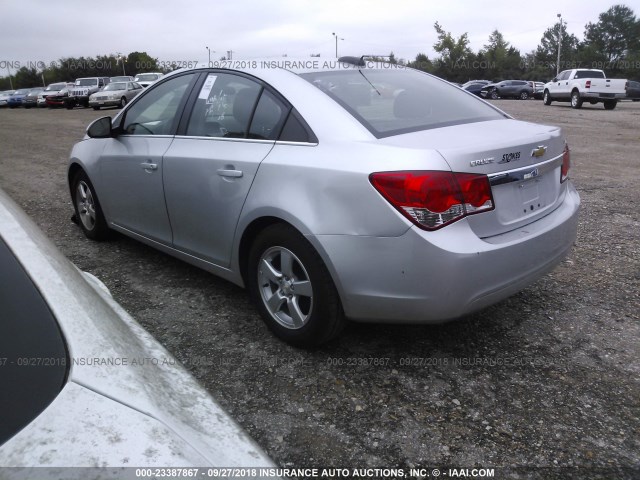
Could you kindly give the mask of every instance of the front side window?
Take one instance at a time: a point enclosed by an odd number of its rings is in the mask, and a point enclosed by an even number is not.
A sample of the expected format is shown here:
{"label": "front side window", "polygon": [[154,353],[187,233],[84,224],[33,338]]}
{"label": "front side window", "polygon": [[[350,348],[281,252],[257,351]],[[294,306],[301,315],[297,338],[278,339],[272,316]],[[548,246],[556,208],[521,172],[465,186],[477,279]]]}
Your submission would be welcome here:
{"label": "front side window", "polygon": [[299,74],[299,75],[321,90],[343,107],[367,128],[377,138],[446,126],[505,118],[499,111],[450,84],[430,75],[408,68],[391,68],[387,69],[324,71]]}
{"label": "front side window", "polygon": [[172,133],[178,110],[182,104],[189,86],[195,74],[187,74],[175,77],[161,84],[139,97],[138,101],[128,110],[122,124],[123,133],[131,135],[167,135]]}

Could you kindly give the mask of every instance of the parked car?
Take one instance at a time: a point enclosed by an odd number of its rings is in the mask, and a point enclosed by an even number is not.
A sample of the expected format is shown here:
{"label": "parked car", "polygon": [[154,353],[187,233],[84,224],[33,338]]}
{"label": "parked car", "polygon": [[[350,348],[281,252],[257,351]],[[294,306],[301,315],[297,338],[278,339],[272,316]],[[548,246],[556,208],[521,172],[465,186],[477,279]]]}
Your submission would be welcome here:
{"label": "parked car", "polygon": [[546,85],[542,82],[533,82],[534,86],[534,93],[533,95],[534,99],[539,99],[539,100],[543,99],[544,93],[544,85]]}
{"label": "parked car", "polygon": [[14,108],[21,107],[23,98],[30,92],[30,88],[17,89],[8,99],[7,102],[7,106],[12,109]]}
{"label": "parked car", "polygon": [[93,94],[89,98],[89,104],[93,109],[98,110],[102,107],[107,106],[118,106],[122,108],[137,95],[143,91],[143,87],[136,82],[128,81],[130,82],[114,82],[110,83],[102,90]]}
{"label": "parked car", "polygon": [[60,82],[48,85],[43,92],[38,95],[37,106],[40,107],[45,107],[54,108],[64,106],[64,100],[68,95],[70,90],[75,84],[71,82]]}
{"label": "parked car", "polygon": [[[373,63],[362,69],[343,61],[333,68],[305,70],[274,68],[244,71],[201,68],[173,72],[144,91],[114,117],[97,118],[71,152],[68,173],[70,193],[80,227],[88,238],[100,241],[113,229],[248,288],[266,325],[281,339],[300,346],[316,345],[336,336],[346,320],[411,323],[432,323],[455,319],[514,294],[557,265],[571,248],[576,236],[579,196],[569,180],[570,153],[560,128],[521,122],[439,78],[416,70]],[[371,85],[387,85],[393,96],[378,95]]]}
{"label": "parked car", "polygon": [[584,100],[594,105],[601,102],[606,110],[614,110],[618,100],[626,98],[626,79],[607,79],[603,70],[591,69],[571,69],[563,71],[544,86],[544,105],[550,105],[553,101],[570,102],[572,107],[578,109],[582,107]]}
{"label": "parked car", "polygon": [[120,478],[113,470],[90,475],[79,473],[61,473],[60,468],[77,467],[274,467],[273,463],[209,394],[163,347],[116,303],[105,285],[92,275],[82,272],[67,260],[18,206],[0,189],[0,304],[2,308],[0,327],[0,380],[0,464],[4,469],[2,478]]}
{"label": "parked car", "polygon": [[488,80],[485,84],[485,82],[468,82],[462,86],[463,89],[478,96],[481,96],[481,93],[482,89],[489,83]]}
{"label": "parked car", "polygon": [[134,81],[134,77],[130,76],[117,76],[109,78],[111,79],[109,83],[120,82],[125,82]]}
{"label": "parked car", "polygon": [[29,93],[24,97],[22,101],[22,105],[27,109],[37,106],[37,100],[39,95],[44,91],[44,87],[37,87],[30,89]]}
{"label": "parked car", "polygon": [[492,83],[491,81],[487,80],[471,80],[467,82],[463,84],[462,83],[462,88],[464,88],[472,84],[480,83],[481,84],[487,84]]}
{"label": "parked car", "polygon": [[628,81],[625,87],[626,97],[627,100],[631,100],[635,102],[640,101],[640,82],[634,81]]}
{"label": "parked car", "polygon": [[70,89],[69,94],[64,100],[64,104],[67,109],[72,109],[77,106],[89,107],[89,98],[91,94],[101,91],[105,86],[109,84],[109,77],[88,77],[76,79],[74,87]]}
{"label": "parked car", "polygon": [[0,107],[6,107],[7,105],[8,100],[12,94],[13,95],[15,92],[15,90],[8,90],[0,92]]}
{"label": "parked car", "polygon": [[520,80],[505,80],[500,82],[487,84],[481,91],[481,96],[492,99],[505,98],[516,98],[524,100],[530,98],[533,94],[533,89],[529,82]]}
{"label": "parked car", "polygon": [[148,73],[139,73],[134,79],[134,81],[140,84],[143,88],[147,87],[158,80],[163,77],[163,74],[158,72],[150,72]]}

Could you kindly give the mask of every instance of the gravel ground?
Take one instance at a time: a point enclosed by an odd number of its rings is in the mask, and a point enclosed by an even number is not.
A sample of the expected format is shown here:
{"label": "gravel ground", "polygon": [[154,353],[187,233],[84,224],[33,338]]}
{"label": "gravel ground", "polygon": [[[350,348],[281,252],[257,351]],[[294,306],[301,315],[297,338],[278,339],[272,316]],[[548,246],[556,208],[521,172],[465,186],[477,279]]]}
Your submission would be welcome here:
{"label": "gravel ground", "polygon": [[350,325],[338,340],[312,352],[294,349],[273,338],[263,325],[244,290],[120,235],[105,243],[88,242],[70,219],[72,212],[65,176],[68,153],[91,119],[117,111],[16,109],[0,111],[0,186],[15,199],[74,263],[104,280],[116,299],[191,371],[281,467],[289,468],[365,467],[442,469],[443,476],[456,476],[446,468],[496,468],[496,478],[640,478],[640,193],[640,103],[620,103],[615,111],[604,111],[601,105],[574,110],[564,103],[546,107],[539,101],[495,101],[497,105],[519,119],[563,126],[572,149],[572,176],[583,202],[577,242],[570,256],[555,271],[508,300],[456,322],[439,326]]}

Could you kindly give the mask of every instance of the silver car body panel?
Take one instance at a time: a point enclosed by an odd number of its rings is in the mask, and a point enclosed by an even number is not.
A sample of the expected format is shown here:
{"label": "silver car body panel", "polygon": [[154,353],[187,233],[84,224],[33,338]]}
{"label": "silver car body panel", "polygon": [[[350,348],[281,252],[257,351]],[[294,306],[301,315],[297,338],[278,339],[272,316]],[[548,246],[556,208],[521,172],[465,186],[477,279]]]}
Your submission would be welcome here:
{"label": "silver car body panel", "polygon": [[41,293],[58,322],[67,345],[71,364],[67,382],[58,396],[34,421],[0,447],[0,463],[3,467],[138,466],[273,466],[272,462],[250,438],[193,378],[178,364],[177,360],[116,303],[100,281],[89,279],[63,256],[38,228],[4,192],[0,191],[0,234]]}
{"label": "silver car body panel", "polygon": [[[275,142],[270,151],[256,147],[254,140],[233,140],[233,166],[242,158],[251,160],[250,181],[238,188],[243,179],[216,178],[212,173],[230,153],[214,154],[213,145],[230,145],[217,140],[176,137],[167,149],[177,167],[180,158],[188,159],[189,169],[174,168],[170,179],[165,168],[165,187],[174,189],[170,220],[183,215],[192,219],[179,219],[184,232],[197,228],[198,238],[183,238],[179,246],[173,241],[154,246],[243,286],[240,244],[252,223],[268,218],[291,224],[311,241],[330,271],[349,319],[404,322],[434,322],[454,318],[509,296],[556,265],[569,250],[575,237],[579,198],[570,182],[560,182],[560,165],[565,141],[559,128],[518,121],[499,111],[503,119],[436,128],[378,139],[340,105],[304,79],[288,70],[277,69],[247,70],[285,96],[310,126],[318,139],[318,144]],[[492,189],[496,209],[464,218],[436,232],[422,231],[416,227],[375,190],[368,178],[371,172],[433,170],[477,173],[493,176],[511,172],[521,181],[494,181]],[[99,165],[100,141],[86,139],[73,149],[70,162],[80,164],[94,181],[99,198],[108,194],[115,182],[101,182]],[[179,196],[191,185],[208,198],[200,220],[211,224],[194,228],[194,204]],[[219,208],[208,208],[220,191],[231,188],[231,218],[221,218]],[[224,225],[223,239],[212,238],[209,246],[204,238],[215,231],[217,225]],[[159,240],[142,232],[135,237],[150,244]],[[121,229],[108,210],[104,212],[111,227]],[[207,158],[205,145],[213,146]],[[113,119],[116,124],[126,108]],[[469,101],[481,101],[469,94]]]}

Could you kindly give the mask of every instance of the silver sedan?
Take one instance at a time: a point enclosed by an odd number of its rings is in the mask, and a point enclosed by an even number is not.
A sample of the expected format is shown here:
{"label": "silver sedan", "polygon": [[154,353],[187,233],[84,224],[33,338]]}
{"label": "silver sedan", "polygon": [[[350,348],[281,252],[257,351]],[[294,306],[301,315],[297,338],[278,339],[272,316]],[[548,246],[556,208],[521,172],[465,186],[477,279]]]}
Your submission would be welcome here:
{"label": "silver sedan", "polygon": [[102,107],[111,106],[118,106],[122,108],[137,95],[143,91],[143,87],[137,83],[132,81],[126,82],[118,82],[110,83],[101,90],[89,96],[89,106],[93,107],[94,110],[98,110]]}
{"label": "silver sedan", "polygon": [[350,59],[335,64],[307,61],[245,62],[246,70],[200,68],[175,72],[154,84],[114,118],[97,119],[71,153],[68,181],[79,224],[89,238],[100,240],[114,229],[247,288],[269,328],[282,339],[298,346],[316,345],[336,336],[347,320],[380,322],[435,323],[458,318],[508,297],[547,273],[564,258],[575,240],[580,199],[569,179],[570,151],[560,128],[518,121],[480,99],[433,76],[408,68]]}

